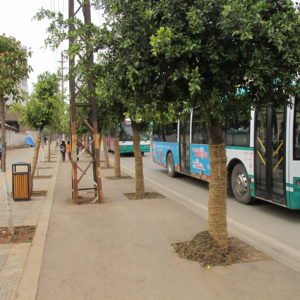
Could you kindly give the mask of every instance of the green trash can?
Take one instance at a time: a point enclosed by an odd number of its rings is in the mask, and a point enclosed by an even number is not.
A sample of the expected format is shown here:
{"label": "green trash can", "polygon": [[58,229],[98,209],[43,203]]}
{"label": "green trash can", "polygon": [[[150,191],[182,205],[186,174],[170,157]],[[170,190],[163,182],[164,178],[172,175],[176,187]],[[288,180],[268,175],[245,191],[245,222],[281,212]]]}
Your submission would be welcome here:
{"label": "green trash can", "polygon": [[29,163],[19,162],[21,163],[16,163],[12,164],[12,184],[13,198],[15,201],[22,200],[31,200],[30,181],[31,164]]}

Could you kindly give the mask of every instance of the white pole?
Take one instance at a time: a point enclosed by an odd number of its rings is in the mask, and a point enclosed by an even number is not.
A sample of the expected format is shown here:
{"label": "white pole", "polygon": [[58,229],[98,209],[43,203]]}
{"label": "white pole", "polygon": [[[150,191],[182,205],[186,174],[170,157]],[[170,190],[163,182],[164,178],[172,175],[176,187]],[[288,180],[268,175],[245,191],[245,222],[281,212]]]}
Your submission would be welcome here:
{"label": "white pole", "polygon": [[4,192],[6,200],[6,204],[8,217],[8,227],[9,233],[13,235],[14,234],[13,221],[12,209],[11,198],[9,194],[8,187],[8,182],[6,172],[2,172],[2,175],[4,179]]}

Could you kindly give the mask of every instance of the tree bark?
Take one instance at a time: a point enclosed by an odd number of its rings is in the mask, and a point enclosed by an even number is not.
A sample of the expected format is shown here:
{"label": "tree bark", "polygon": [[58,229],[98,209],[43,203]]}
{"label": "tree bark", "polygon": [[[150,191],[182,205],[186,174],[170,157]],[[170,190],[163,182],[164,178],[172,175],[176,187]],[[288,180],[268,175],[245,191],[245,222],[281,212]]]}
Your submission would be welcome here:
{"label": "tree bark", "polygon": [[2,172],[6,172],[6,149],[7,149],[6,144],[6,140],[5,121],[5,102],[3,94],[0,94],[0,112],[1,130],[1,134],[2,140],[0,143],[2,143],[2,151],[1,166]]}
{"label": "tree bark", "polygon": [[143,197],[145,193],[144,183],[143,168],[143,163],[142,156],[140,150],[140,142],[139,131],[137,126],[137,122],[131,121],[131,124],[133,132],[133,143],[135,162],[135,178],[136,196],[139,197]]}
{"label": "tree bark", "polygon": [[214,239],[225,252],[228,249],[227,236],[227,163],[226,152],[221,124],[217,120],[212,120],[211,125],[208,129],[209,141],[210,163],[209,193],[208,208],[208,230]]}
{"label": "tree bark", "polygon": [[103,134],[103,142],[104,156],[105,168],[109,168],[110,167],[109,160],[108,149],[107,144],[107,140],[106,135]]}
{"label": "tree bark", "polygon": [[[45,152],[44,147],[45,149],[45,144],[44,139],[42,142],[41,140],[42,150],[42,157],[43,167],[45,167]],[[42,140],[42,137],[41,138]]]}
{"label": "tree bark", "polygon": [[50,134],[48,141],[48,162],[50,162],[50,161],[51,155],[50,157],[51,153],[51,136]]}
{"label": "tree bark", "polygon": [[12,209],[11,198],[9,194],[8,185],[8,183],[6,171],[6,141],[5,120],[5,103],[4,96],[1,92],[0,97],[0,110],[1,132],[1,136],[2,138],[0,143],[2,144],[1,166],[2,175],[4,180],[4,195],[6,199],[6,205],[8,217],[8,229],[9,233],[13,235],[14,233],[13,220]]}
{"label": "tree bark", "polygon": [[34,155],[33,156],[31,172],[30,185],[30,190],[32,193],[33,189],[33,180],[37,164],[39,151],[40,150],[41,140],[41,132],[39,129],[38,136],[36,144],[34,151]]}
{"label": "tree bark", "polygon": [[119,137],[115,137],[114,142],[114,173],[115,177],[121,177],[121,173],[120,156],[120,150],[119,141]]}
{"label": "tree bark", "polygon": [[101,133],[99,133],[99,139],[100,151],[101,153],[102,140],[103,138]]}

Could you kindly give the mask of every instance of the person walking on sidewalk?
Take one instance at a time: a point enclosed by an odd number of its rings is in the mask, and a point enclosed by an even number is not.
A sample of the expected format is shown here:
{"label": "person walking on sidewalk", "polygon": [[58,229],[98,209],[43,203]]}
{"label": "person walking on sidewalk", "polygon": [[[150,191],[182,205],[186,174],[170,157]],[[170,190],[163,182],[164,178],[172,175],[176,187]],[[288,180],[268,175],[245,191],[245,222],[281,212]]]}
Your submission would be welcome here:
{"label": "person walking on sidewalk", "polygon": [[66,147],[66,151],[68,155],[69,160],[71,161],[71,146],[70,141],[68,141]]}
{"label": "person walking on sidewalk", "polygon": [[65,141],[62,141],[61,145],[60,143],[60,149],[62,157],[62,161],[66,161],[65,160],[66,146]]}

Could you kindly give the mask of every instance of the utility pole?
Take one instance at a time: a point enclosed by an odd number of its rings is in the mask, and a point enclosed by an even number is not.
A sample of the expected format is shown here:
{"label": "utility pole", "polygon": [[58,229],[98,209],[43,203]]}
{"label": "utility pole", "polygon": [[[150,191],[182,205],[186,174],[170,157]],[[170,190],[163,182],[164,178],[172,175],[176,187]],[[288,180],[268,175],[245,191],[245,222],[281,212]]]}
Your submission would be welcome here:
{"label": "utility pole", "polygon": [[61,99],[64,100],[64,94],[65,96],[64,90],[65,92],[64,85],[64,58],[63,51],[61,51],[61,60],[57,62],[61,63],[60,64],[60,72],[59,76],[61,80]]}
{"label": "utility pole", "polygon": [[[84,191],[93,190],[95,197],[94,202],[103,203],[103,197],[100,162],[100,147],[98,129],[95,87],[95,81],[92,75],[91,75],[84,84],[87,86],[88,94],[82,93],[82,86],[79,86],[76,81],[76,60],[74,55],[69,57],[69,78],[71,121],[71,131],[72,137],[71,141],[72,155],[72,195],[74,204],[79,202],[79,192]],[[87,120],[82,120],[85,125],[92,131],[92,152],[90,152],[87,146],[86,150],[91,156],[92,160],[85,169],[80,167],[77,162],[77,143],[81,143],[77,140],[76,126],[77,119],[76,108],[81,107],[89,109],[90,117],[89,123]],[[74,32],[74,24],[72,21],[80,10],[82,10],[85,24],[91,24],[90,0],[80,1],[76,1],[80,4],[75,13],[74,0],[69,0],[69,17],[70,21],[69,30],[70,33]],[[89,35],[84,42],[86,51],[84,55],[87,58],[86,69],[90,70],[94,64],[93,49],[89,42]],[[87,169],[93,164],[93,179],[88,177],[91,181],[93,186],[90,188],[79,188],[79,182],[85,174],[87,177]],[[77,94],[79,93],[87,99],[87,103],[77,103],[76,98]],[[69,40],[69,48],[71,50],[76,41],[74,35],[70,34]],[[78,169],[81,173],[79,180],[77,173]],[[77,59],[81,59],[80,55]]]}

